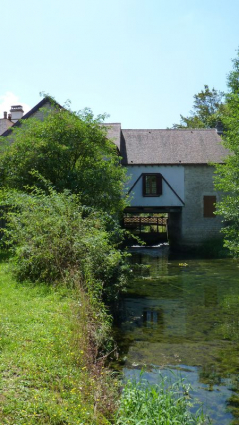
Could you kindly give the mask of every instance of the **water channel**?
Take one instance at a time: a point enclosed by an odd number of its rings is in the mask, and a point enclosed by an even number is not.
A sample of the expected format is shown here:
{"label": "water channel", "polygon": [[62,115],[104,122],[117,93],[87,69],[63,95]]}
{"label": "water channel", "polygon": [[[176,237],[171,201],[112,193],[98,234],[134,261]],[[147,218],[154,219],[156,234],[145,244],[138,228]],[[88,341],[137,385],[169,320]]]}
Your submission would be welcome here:
{"label": "water channel", "polygon": [[[212,259],[190,258],[170,254],[168,246],[163,246],[156,248],[132,248],[132,263],[137,263],[148,267],[135,271],[126,292],[122,297],[117,331],[121,357],[123,361],[123,372],[126,378],[138,377],[143,367],[144,377],[150,382],[158,382],[158,374],[173,376],[173,379],[182,378],[193,387],[191,395],[195,401],[203,402],[204,411],[211,419],[214,425],[239,424],[239,263],[231,259]],[[198,407],[196,402],[194,409]]]}

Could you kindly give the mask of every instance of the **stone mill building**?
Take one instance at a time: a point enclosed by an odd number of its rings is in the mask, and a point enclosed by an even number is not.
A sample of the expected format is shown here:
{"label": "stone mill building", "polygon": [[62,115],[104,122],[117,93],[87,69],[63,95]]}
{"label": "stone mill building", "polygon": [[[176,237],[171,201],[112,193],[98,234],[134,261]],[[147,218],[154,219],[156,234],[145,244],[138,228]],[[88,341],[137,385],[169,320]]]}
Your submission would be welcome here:
{"label": "stone mill building", "polygon": [[[222,163],[229,152],[223,147],[219,129],[169,129],[165,130],[149,129],[122,129],[120,123],[109,123],[108,128],[108,136],[116,145],[122,160],[122,165],[127,168],[129,179],[126,190],[130,197],[130,204],[125,211],[125,216],[131,218],[131,223],[137,224],[143,216],[145,223],[156,223],[156,218],[163,214],[167,217],[167,233],[169,241],[174,245],[188,247],[199,245],[205,241],[219,236],[222,224],[220,217],[215,215],[216,204],[220,199],[220,193],[216,191],[213,184],[214,163]],[[41,107],[52,107],[50,100],[46,97],[34,107],[31,111],[19,118],[26,119],[33,117],[43,118]],[[7,137],[11,132],[10,126],[20,125],[20,121],[14,121],[5,113],[4,118],[6,127],[2,135]],[[12,114],[20,113],[22,108],[18,105],[11,108]]]}

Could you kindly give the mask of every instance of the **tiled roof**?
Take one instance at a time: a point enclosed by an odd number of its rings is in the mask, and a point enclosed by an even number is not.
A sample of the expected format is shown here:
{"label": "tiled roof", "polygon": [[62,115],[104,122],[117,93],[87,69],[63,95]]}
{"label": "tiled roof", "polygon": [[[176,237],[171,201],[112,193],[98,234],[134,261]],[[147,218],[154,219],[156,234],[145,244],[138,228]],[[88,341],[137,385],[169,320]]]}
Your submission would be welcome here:
{"label": "tiled roof", "polygon": [[216,163],[222,163],[224,158],[230,153],[222,146],[222,141],[215,129],[179,129],[177,130],[122,130],[122,134],[120,152],[123,159],[123,164],[133,165],[134,164],[206,164],[211,162]]}
{"label": "tiled roof", "polygon": [[[215,129],[203,129],[153,130],[121,130],[121,123],[103,124],[108,127],[108,138],[112,139],[118,148],[124,165],[151,164],[206,164],[210,162],[221,163],[225,157],[229,152],[222,146],[221,139]],[[43,99],[32,109],[22,117],[22,120],[32,116],[47,103],[50,102],[60,107],[58,103],[48,96]],[[4,132],[1,136],[7,136],[11,133],[13,128],[21,125],[21,121],[17,121],[12,127]]]}
{"label": "tiled roof", "polygon": [[107,128],[107,137],[113,141],[118,148],[119,150],[120,148],[121,130],[121,124],[119,123],[104,123],[104,127],[105,125]]}

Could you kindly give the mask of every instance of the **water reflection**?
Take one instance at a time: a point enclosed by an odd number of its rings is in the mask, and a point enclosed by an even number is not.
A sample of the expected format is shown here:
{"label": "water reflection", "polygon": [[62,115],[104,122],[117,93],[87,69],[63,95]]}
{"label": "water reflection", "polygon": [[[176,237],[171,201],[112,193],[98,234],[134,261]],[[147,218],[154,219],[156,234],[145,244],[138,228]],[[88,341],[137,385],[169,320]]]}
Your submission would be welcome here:
{"label": "water reflection", "polygon": [[119,321],[119,338],[122,354],[127,356],[125,367],[126,376],[135,373],[135,364],[139,370],[144,365],[151,380],[156,379],[156,370],[161,369],[166,373],[171,369],[177,370],[180,374],[193,384],[196,396],[204,402],[210,415],[218,425],[239,424],[239,411],[238,407],[239,387],[238,373],[239,365],[239,292],[238,263],[228,259],[218,260],[207,260],[177,257],[169,255],[168,248],[136,251],[131,261],[151,266],[136,274],[122,300]]}

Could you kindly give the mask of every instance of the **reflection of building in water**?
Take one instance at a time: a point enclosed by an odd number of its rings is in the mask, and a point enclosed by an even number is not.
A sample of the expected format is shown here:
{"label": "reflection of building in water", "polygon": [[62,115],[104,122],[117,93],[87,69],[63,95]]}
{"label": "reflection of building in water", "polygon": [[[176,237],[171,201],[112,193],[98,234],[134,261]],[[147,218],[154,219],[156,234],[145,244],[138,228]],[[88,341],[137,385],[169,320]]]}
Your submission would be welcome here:
{"label": "reflection of building in water", "polygon": [[163,310],[150,310],[146,308],[145,308],[143,312],[143,321],[144,325],[148,327],[148,328],[153,327],[155,327],[160,324],[162,327],[163,325]]}
{"label": "reflection of building in water", "polygon": [[[146,276],[152,276],[150,277],[161,275],[168,276],[168,247],[165,247],[158,252],[162,253],[159,256],[157,251],[154,252],[158,255],[154,256],[150,255],[144,255],[148,248],[144,248],[143,254],[141,248],[137,251],[135,250],[132,257],[130,259],[131,265],[135,265],[147,266],[143,269],[136,270],[136,276],[138,273],[139,277]],[[150,248],[148,250],[150,253]]]}
{"label": "reflection of building in water", "polygon": [[154,336],[158,335],[165,336],[169,335],[178,337],[186,335],[186,309],[183,303],[183,300],[160,299],[146,298],[126,298],[123,302],[123,307],[121,311],[122,317],[121,315],[122,328],[133,331],[136,328],[142,328],[143,331],[150,328],[154,332]]}

